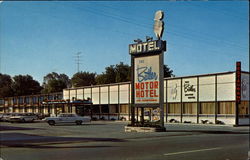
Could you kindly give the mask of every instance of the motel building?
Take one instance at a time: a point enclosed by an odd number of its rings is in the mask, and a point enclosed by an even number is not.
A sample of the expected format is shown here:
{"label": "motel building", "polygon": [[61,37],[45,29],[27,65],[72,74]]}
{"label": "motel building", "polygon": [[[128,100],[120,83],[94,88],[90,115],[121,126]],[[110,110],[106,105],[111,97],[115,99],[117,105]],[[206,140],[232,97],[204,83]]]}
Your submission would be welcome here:
{"label": "motel building", "polygon": [[[168,123],[188,123],[211,124],[247,125],[250,124],[249,119],[249,72],[240,71],[240,78],[240,82],[237,78],[239,75],[235,70],[231,72],[228,72],[190,76],[169,78],[164,78],[164,121]],[[0,113],[13,112],[28,112],[41,113],[47,115],[56,115],[60,113],[67,112],[76,113],[82,115],[88,115],[95,119],[110,120],[130,120],[131,116],[131,82],[124,82],[122,83],[118,83],[66,89],[62,92],[43,95],[34,95],[14,97],[8,97],[0,99]],[[140,96],[143,100],[143,96],[157,96],[157,94],[153,91],[156,84],[149,84],[142,86],[135,86],[139,91],[141,88],[141,92],[135,93],[135,96]],[[150,109],[144,109],[144,119],[150,121],[154,121],[154,110]],[[135,118],[139,120],[142,113],[140,108],[135,109]]]}

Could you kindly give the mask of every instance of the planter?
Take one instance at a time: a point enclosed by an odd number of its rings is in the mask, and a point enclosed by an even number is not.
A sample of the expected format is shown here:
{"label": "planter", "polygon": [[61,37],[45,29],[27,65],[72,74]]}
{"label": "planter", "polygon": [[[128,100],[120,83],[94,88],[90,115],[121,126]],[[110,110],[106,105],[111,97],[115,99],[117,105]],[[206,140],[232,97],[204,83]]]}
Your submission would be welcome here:
{"label": "planter", "polygon": [[156,127],[158,128],[154,127],[139,127],[129,126],[125,126],[125,132],[166,132],[166,128],[164,128],[166,127],[162,128]]}

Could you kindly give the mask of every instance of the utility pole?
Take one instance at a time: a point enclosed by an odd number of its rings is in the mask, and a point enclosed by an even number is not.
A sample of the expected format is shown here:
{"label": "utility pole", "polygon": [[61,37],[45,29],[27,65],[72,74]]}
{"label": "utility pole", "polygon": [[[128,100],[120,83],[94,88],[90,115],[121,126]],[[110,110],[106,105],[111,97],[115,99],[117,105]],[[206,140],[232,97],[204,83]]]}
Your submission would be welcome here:
{"label": "utility pole", "polygon": [[76,55],[76,61],[77,69],[77,73],[80,72],[79,65],[80,67],[81,61],[80,56],[81,58],[81,52],[77,52]]}

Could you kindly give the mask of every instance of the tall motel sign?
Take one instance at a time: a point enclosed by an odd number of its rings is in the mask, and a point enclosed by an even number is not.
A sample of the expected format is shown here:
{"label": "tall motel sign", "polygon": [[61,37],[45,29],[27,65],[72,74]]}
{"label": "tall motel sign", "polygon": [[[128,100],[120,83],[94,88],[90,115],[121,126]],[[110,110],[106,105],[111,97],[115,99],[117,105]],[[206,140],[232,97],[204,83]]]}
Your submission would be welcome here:
{"label": "tall motel sign", "polygon": [[132,81],[131,86],[131,126],[135,126],[135,109],[141,109],[141,124],[144,125],[144,108],[151,108],[156,118],[152,120],[159,123],[160,127],[164,128],[164,69],[163,71],[164,63],[164,51],[166,51],[166,41],[161,40],[164,28],[164,23],[162,20],[165,14],[161,11],[157,11],[155,14],[154,22],[154,30],[157,40],[153,40],[153,38],[147,36],[146,42],[142,42],[140,39],[134,41],[138,43],[129,45],[129,53],[131,56],[131,66],[132,70],[131,77]]}

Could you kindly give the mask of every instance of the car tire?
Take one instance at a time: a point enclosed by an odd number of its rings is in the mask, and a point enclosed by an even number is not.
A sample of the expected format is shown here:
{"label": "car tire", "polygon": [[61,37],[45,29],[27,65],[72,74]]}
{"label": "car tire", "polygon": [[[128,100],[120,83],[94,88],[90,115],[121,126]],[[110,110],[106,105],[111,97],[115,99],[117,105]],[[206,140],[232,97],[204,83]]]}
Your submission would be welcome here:
{"label": "car tire", "polygon": [[23,119],[20,121],[24,123],[25,121],[25,119]]}
{"label": "car tire", "polygon": [[80,120],[78,121],[76,121],[77,126],[78,125],[81,125],[82,123],[82,121]]}
{"label": "car tire", "polygon": [[48,123],[50,125],[55,125],[55,121],[51,120],[49,120]]}

